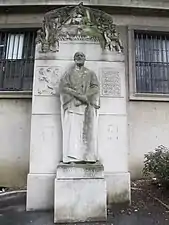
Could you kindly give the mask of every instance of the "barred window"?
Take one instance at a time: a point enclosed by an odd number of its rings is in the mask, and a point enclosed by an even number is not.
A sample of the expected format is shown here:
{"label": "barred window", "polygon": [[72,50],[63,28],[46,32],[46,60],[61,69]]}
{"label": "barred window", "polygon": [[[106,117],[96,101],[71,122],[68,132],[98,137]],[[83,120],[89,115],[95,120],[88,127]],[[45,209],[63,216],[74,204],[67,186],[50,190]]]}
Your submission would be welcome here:
{"label": "barred window", "polygon": [[33,76],[34,64],[35,46],[35,42],[36,30],[22,30],[20,31],[13,30],[9,31],[0,31],[0,91],[32,91]]}
{"label": "barred window", "polygon": [[148,93],[165,94],[169,94],[169,34],[165,33],[149,32],[139,31],[135,31],[134,35],[135,39],[135,51],[136,73],[136,92],[139,93]]}

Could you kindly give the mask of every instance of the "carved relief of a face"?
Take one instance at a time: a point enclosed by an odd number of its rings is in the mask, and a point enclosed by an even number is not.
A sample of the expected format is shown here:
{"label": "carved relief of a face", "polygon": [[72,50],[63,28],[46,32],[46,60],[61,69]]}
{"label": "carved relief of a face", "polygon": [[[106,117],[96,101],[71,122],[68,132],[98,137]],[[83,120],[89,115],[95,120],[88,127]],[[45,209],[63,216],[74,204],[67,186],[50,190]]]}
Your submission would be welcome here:
{"label": "carved relief of a face", "polygon": [[79,66],[83,66],[85,62],[86,59],[84,53],[80,52],[76,52],[78,53],[75,53],[74,58],[75,64]]}

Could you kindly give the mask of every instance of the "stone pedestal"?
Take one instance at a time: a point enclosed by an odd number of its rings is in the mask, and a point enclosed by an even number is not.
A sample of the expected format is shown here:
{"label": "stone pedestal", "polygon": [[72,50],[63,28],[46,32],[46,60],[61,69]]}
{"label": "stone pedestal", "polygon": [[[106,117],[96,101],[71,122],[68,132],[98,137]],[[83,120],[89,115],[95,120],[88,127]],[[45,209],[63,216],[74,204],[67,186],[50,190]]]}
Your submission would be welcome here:
{"label": "stone pedestal", "polygon": [[99,162],[94,164],[60,164],[57,168],[57,173],[55,181],[54,194],[55,195],[54,200],[54,222],[57,223],[82,222],[87,221],[106,221],[107,217],[107,196],[106,183],[104,177],[104,170],[103,166]]}

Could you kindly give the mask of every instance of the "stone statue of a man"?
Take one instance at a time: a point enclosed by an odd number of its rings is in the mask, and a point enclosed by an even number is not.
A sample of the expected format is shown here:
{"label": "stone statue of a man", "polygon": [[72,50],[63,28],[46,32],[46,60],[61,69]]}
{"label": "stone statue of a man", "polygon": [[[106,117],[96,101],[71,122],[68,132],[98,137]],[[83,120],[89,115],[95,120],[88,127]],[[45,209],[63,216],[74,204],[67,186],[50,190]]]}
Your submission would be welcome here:
{"label": "stone statue of a man", "polygon": [[74,56],[75,65],[68,70],[63,77],[60,82],[60,90],[61,104],[62,118],[63,140],[63,163],[78,162],[96,162],[98,159],[97,147],[98,115],[98,109],[100,108],[99,87],[99,83],[95,73],[84,66],[85,60],[85,56],[82,52],[77,52]]}

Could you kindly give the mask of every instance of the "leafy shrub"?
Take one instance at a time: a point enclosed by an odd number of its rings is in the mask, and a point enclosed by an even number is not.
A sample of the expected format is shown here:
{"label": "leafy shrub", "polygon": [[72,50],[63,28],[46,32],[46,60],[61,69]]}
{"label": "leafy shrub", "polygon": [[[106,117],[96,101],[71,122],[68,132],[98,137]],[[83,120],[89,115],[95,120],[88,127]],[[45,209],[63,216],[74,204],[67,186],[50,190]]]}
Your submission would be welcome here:
{"label": "leafy shrub", "polygon": [[143,170],[143,174],[147,176],[148,175],[154,174],[157,179],[163,183],[169,183],[169,149],[163,146],[158,146],[155,150],[155,151],[150,152],[146,154],[145,155],[144,166]]}

